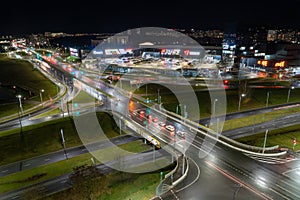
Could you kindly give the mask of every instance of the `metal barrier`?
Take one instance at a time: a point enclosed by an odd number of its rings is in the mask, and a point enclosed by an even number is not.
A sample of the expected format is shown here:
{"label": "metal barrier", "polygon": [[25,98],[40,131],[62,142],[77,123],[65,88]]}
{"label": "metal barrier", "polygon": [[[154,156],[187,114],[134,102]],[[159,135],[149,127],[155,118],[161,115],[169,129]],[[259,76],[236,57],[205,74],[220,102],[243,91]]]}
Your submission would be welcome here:
{"label": "metal barrier", "polygon": [[[156,196],[158,197],[164,194],[169,191],[175,186],[185,179],[187,175],[189,169],[189,165],[187,157],[183,156],[179,156],[181,157],[177,157],[177,163],[175,168],[164,177],[164,178],[159,184],[156,189]],[[177,173],[181,175],[177,178],[175,173]],[[183,174],[182,172],[182,168],[185,169]]]}

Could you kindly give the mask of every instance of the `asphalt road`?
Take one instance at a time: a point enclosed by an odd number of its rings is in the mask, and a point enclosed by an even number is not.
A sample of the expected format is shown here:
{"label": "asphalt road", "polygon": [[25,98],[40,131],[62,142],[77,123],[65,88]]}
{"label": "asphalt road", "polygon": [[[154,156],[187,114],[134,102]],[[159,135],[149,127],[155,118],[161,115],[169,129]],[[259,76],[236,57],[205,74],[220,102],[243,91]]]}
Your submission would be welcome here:
{"label": "asphalt road", "polygon": [[[297,158],[296,159],[282,158],[262,158],[250,157],[242,153],[227,147],[219,143],[215,144],[214,141],[203,142],[203,136],[199,135],[191,140],[188,136],[186,140],[189,147],[185,154],[191,159],[195,160],[196,164],[200,169],[200,174],[199,179],[190,186],[183,190],[178,189],[177,195],[182,199],[277,199],[300,199],[300,187],[298,171],[300,164]],[[111,104],[114,109],[121,113],[127,112],[127,106],[128,98],[115,91],[113,93],[121,101]],[[279,120],[283,122],[293,123],[290,118]],[[272,122],[268,122],[260,129],[266,129],[265,125],[272,126]],[[235,130],[231,135],[236,135],[243,134],[246,129],[237,134]],[[188,184],[194,179],[186,178]],[[189,136],[195,134],[187,130]],[[185,142],[180,141],[181,147]],[[151,155],[148,159],[153,159]],[[278,159],[280,159],[280,164],[278,163]]]}
{"label": "asphalt road", "polygon": [[[27,192],[31,190],[35,192],[40,192],[41,195],[47,195],[66,189],[70,188],[72,185],[70,178],[71,173],[69,173],[53,179],[49,180],[24,188],[14,191],[3,194],[0,195],[0,200],[11,200],[13,199],[22,200]],[[153,162],[153,152],[151,151],[141,153],[139,154],[135,154],[131,156],[127,156],[122,159],[123,165],[127,167],[137,167],[144,164]],[[96,167],[101,174],[106,174],[110,173],[114,171],[110,166],[114,165],[119,161],[114,160],[103,164],[97,165]],[[163,158],[171,159],[170,154],[163,150],[155,151],[156,156],[155,157],[156,160]]]}
{"label": "asphalt road", "polygon": [[[67,148],[66,151],[66,155],[64,150],[62,150],[55,152],[24,160],[13,163],[6,165],[0,166],[0,177],[1,177],[14,173],[28,169],[31,169],[39,166],[56,162],[77,156],[84,153],[88,153],[88,151],[85,146],[81,145],[83,146],[78,146],[71,148]],[[111,142],[107,142],[107,140],[104,140],[100,142],[89,144],[88,147],[89,149],[94,150],[104,149],[112,146],[113,144],[118,145],[124,144],[133,141],[138,140],[138,138],[130,135],[124,135],[122,136],[121,136],[110,139]]]}

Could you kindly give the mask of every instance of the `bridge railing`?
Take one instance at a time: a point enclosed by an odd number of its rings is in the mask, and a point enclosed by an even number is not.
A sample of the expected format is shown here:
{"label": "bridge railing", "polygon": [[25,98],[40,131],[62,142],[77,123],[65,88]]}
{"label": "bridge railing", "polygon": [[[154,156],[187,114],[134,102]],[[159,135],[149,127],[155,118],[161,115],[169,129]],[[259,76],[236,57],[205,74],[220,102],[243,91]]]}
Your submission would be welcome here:
{"label": "bridge railing", "polygon": [[186,178],[189,169],[188,158],[182,155],[178,157],[177,158],[177,162],[176,166],[172,171],[165,175],[164,179],[160,182],[156,189],[156,194],[157,196],[161,196],[168,192],[169,191],[178,184]]}

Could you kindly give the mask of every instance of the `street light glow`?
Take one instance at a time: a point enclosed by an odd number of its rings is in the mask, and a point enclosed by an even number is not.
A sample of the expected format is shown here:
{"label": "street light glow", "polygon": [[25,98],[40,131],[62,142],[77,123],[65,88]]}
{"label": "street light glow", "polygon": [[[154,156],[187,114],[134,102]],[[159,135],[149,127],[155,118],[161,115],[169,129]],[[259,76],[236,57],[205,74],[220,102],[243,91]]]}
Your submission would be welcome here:
{"label": "street light glow", "polygon": [[44,91],[44,89],[41,89],[40,92],[40,98],[42,106],[44,107],[42,96],[42,94]]}

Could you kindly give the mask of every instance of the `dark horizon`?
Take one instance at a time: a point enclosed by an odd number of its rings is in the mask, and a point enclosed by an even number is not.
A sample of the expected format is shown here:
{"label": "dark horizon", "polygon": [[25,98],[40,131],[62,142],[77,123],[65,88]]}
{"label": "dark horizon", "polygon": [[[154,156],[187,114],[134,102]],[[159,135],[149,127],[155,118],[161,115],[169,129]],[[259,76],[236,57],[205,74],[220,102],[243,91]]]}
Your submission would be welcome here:
{"label": "dark horizon", "polygon": [[124,2],[119,3],[117,2],[107,1],[96,4],[90,1],[79,4],[72,2],[61,2],[53,0],[42,5],[39,1],[23,2],[16,3],[13,5],[6,5],[0,14],[2,20],[0,34],[15,35],[36,33],[53,32],[78,33],[116,33],[135,28],[144,27],[157,27],[179,29],[189,29],[193,28],[199,30],[218,29],[222,30],[234,24],[236,29],[250,25],[272,27],[285,29],[289,28],[294,29],[300,29],[300,22],[298,14],[298,9],[300,6],[300,0],[287,0],[281,4],[274,2],[253,0],[246,3],[242,2],[226,1],[217,1],[199,2],[187,1],[181,4],[157,1],[145,2],[140,1]]}

